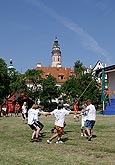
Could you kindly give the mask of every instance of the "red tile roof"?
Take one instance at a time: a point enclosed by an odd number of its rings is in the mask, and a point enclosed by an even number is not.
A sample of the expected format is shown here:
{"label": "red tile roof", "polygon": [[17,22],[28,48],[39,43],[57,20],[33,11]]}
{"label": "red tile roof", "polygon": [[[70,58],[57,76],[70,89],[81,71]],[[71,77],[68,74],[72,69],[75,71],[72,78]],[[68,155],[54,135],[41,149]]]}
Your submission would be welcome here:
{"label": "red tile roof", "polygon": [[70,68],[64,68],[50,67],[37,67],[36,70],[42,70],[43,71],[43,75],[42,78],[46,79],[44,78],[48,78],[46,77],[50,74],[56,78],[57,83],[63,83],[68,80],[71,75],[73,75],[73,70]]}

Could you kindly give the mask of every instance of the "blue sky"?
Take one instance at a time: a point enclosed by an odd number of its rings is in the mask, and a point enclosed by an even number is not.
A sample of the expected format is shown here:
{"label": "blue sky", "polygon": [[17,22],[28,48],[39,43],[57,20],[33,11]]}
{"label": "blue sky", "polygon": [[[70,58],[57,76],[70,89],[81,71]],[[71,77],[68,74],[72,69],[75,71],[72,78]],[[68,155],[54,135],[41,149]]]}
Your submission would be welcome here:
{"label": "blue sky", "polygon": [[31,69],[35,68],[37,63],[41,62],[43,66],[51,66],[51,53],[54,40],[56,35],[57,36],[62,54],[62,67],[69,67],[73,68],[76,61],[79,60],[87,67],[90,65],[94,66],[98,60],[99,60],[108,66],[115,64],[115,4],[115,0],[0,0],[0,58],[3,58],[9,66],[9,60],[13,58],[13,64],[17,71],[24,73],[27,69]]}

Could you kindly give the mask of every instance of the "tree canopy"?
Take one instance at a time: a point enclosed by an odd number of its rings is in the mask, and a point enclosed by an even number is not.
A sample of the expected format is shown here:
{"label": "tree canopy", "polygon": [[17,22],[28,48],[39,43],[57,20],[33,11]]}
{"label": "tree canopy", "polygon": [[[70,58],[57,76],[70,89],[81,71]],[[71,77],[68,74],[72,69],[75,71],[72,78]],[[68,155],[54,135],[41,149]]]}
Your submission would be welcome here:
{"label": "tree canopy", "polygon": [[10,85],[8,74],[7,65],[3,59],[1,57],[0,59],[0,103],[1,105],[3,101],[8,94],[9,90],[9,83]]}

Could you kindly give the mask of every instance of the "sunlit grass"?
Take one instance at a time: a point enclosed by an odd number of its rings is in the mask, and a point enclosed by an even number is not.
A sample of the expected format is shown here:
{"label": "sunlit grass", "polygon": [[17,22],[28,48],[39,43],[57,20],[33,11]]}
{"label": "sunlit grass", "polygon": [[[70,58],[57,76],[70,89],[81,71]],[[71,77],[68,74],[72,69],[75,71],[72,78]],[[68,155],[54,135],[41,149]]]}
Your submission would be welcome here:
{"label": "sunlit grass", "polygon": [[115,116],[107,116],[97,115],[97,120],[94,129],[94,137],[90,143],[85,137],[80,137],[80,121],[74,123],[73,115],[68,115],[66,119],[67,126],[65,128],[65,133],[63,137],[64,144],[55,144],[56,138],[53,142],[53,144],[47,144],[46,141],[52,134],[50,131],[54,124],[54,116],[41,116],[41,120],[44,125],[42,141],[37,143],[36,142],[32,143],[30,142],[31,136],[32,131],[27,124],[23,124],[21,116],[19,117],[0,117],[0,165],[38,165],[36,164],[45,165],[89,165],[114,165],[115,163],[114,156],[115,158]]}

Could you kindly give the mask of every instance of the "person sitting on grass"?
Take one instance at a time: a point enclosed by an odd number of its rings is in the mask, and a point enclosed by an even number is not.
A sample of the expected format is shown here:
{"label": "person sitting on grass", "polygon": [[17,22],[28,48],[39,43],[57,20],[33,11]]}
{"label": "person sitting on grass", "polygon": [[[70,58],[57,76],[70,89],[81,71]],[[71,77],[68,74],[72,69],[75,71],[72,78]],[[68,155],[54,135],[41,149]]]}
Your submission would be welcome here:
{"label": "person sitting on grass", "polygon": [[46,115],[54,115],[55,119],[55,127],[57,132],[52,135],[47,141],[48,144],[51,144],[53,139],[56,139],[54,138],[58,137],[58,139],[56,143],[57,144],[63,143],[63,141],[61,139],[62,136],[64,131],[64,126],[65,116],[70,114],[74,114],[76,112],[72,111],[69,111],[64,108],[63,109],[63,104],[58,104],[58,108],[54,110],[48,114]]}

